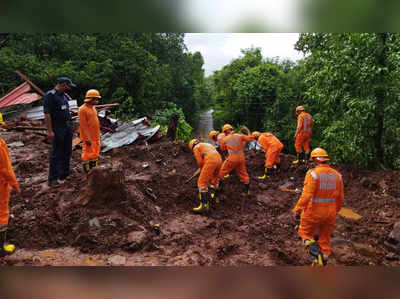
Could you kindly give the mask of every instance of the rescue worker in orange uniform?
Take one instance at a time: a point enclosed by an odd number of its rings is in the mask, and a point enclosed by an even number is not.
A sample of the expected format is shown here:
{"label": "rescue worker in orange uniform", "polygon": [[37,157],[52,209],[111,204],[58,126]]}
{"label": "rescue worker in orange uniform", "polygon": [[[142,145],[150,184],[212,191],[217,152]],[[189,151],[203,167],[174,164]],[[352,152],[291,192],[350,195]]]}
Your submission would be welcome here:
{"label": "rescue worker in orange uniform", "polygon": [[[310,254],[320,264],[325,264],[331,252],[331,234],[334,229],[337,214],[341,209],[344,199],[344,189],[342,177],[340,173],[329,166],[327,162],[329,159],[327,152],[321,148],[316,148],[311,153],[311,158],[316,167],[308,171],[305,178],[303,191],[299,200],[294,209],[297,220],[300,216],[300,224],[298,234],[302,239]],[[318,244],[314,239],[314,233],[319,232]]]}
{"label": "rescue worker in orange uniform", "polygon": [[221,154],[221,144],[223,141],[223,139],[226,135],[224,133],[220,133],[219,131],[212,130],[214,131],[210,131],[209,135],[209,139],[215,142],[216,146],[216,148]]}
{"label": "rescue worker in orange uniform", "polygon": [[[302,106],[298,106],[296,109],[296,115],[298,115],[297,126],[296,132],[294,136],[295,140],[295,147],[297,154],[297,159],[292,164],[298,164],[309,160],[310,148],[310,143],[312,134],[313,126],[313,120],[311,115],[304,110],[306,109]],[[306,153],[302,152],[304,147],[305,152]]]}
{"label": "rescue worker in orange uniform", "polygon": [[95,105],[97,105],[98,101],[101,97],[99,91],[94,89],[91,89],[87,91],[84,102],[84,104],[80,107],[78,112],[80,131],[80,137],[82,141],[82,153],[81,158],[84,171],[87,173],[94,167],[98,166],[98,159],[100,152],[101,147],[100,138],[100,125]]}
{"label": "rescue worker in orange uniform", "polygon": [[200,205],[192,209],[195,212],[204,212],[209,210],[209,200],[208,187],[210,183],[214,186],[215,190],[211,192],[213,195],[209,197],[214,197],[217,202],[218,198],[219,184],[218,174],[220,170],[222,164],[222,160],[220,155],[217,151],[215,147],[207,143],[203,143],[196,139],[194,139],[189,142],[189,148],[193,152],[200,170],[200,175],[198,181],[198,187],[199,193]]}
{"label": "rescue worker in orange uniform", "polygon": [[6,237],[10,213],[9,211],[10,187],[11,187],[13,192],[15,192],[18,196],[20,193],[20,189],[14,172],[11,163],[8,148],[4,140],[0,137],[0,247],[0,256],[2,256],[13,253],[15,249],[15,245],[6,243]]}
{"label": "rescue worker in orange uniform", "polygon": [[265,159],[266,157],[265,166],[265,170],[264,175],[257,178],[261,179],[265,179],[273,174],[274,169],[278,172],[280,169],[280,158],[279,156],[284,147],[278,138],[271,133],[261,133],[256,131],[251,134],[258,142],[265,152]]}
{"label": "rescue worker in orange uniform", "polygon": [[247,136],[243,134],[235,133],[231,125],[225,124],[222,128],[223,133],[226,135],[223,139],[223,143],[221,145],[221,150],[228,150],[228,156],[223,163],[223,164],[219,173],[219,177],[222,181],[228,173],[229,174],[234,169],[240,180],[245,186],[246,193],[250,196],[250,179],[246,169],[245,160],[244,150],[246,143],[251,141],[254,139],[247,127],[243,126],[240,130],[244,129],[247,133]]}

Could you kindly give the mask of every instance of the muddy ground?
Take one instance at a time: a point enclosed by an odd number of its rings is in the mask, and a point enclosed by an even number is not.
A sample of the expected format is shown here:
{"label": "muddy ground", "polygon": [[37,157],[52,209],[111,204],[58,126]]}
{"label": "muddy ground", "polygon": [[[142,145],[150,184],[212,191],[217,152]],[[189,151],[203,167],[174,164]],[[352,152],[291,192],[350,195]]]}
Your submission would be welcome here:
{"label": "muddy ground", "polygon": [[[299,196],[296,192],[280,191],[279,186],[286,185],[289,189],[302,188],[306,168],[290,166],[293,156],[282,155],[282,172],[268,181],[259,181],[256,177],[263,172],[264,153],[251,151],[246,153],[247,167],[251,177],[252,196],[248,198],[237,178],[234,174],[224,182],[223,202],[212,205],[211,215],[205,216],[192,214],[191,209],[198,204],[196,180],[184,183],[196,169],[195,159],[184,144],[163,139],[150,145],[151,154],[144,145],[129,145],[102,155],[100,159],[101,166],[88,177],[81,170],[80,149],[74,150],[71,162],[71,176],[64,184],[56,188],[47,188],[48,153],[50,146],[43,142],[43,137],[28,133],[2,131],[0,136],[8,142],[23,141],[24,147],[10,147],[13,165],[22,190],[21,198],[11,198],[11,217],[8,239],[17,245],[17,250],[13,255],[0,259],[1,265],[125,265],[129,266],[154,265],[309,265],[310,261],[296,234],[296,223],[291,212]],[[333,234],[333,253],[329,261],[329,265],[399,265],[399,245],[388,238],[394,224],[400,217],[400,196],[399,171],[385,171],[373,172],[346,165],[334,165],[342,173],[345,184],[345,204],[363,217],[357,221],[338,216],[336,229]]]}

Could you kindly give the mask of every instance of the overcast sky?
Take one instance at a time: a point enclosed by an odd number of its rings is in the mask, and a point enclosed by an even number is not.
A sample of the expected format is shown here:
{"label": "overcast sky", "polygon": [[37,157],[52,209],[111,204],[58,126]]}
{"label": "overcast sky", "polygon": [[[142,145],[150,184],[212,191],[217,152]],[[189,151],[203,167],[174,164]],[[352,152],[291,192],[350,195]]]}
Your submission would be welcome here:
{"label": "overcast sky", "polygon": [[303,54],[294,49],[294,45],[298,39],[299,33],[187,33],[185,36],[185,44],[190,52],[201,52],[205,62],[204,68],[207,76],[220,69],[225,65],[230,63],[232,60],[238,58],[241,54],[239,50],[252,47],[261,47],[263,57],[270,57],[268,58],[279,57],[282,59],[290,59],[294,61],[303,58]]}

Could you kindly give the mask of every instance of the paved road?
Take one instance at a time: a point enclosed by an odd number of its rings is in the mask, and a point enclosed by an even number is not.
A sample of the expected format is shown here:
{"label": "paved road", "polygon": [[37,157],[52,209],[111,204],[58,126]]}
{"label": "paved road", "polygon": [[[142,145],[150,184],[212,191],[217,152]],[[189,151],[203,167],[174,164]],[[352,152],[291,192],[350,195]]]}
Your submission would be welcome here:
{"label": "paved road", "polygon": [[200,138],[204,138],[208,139],[208,135],[211,130],[213,130],[213,119],[212,115],[213,111],[212,109],[208,111],[201,114],[199,122],[199,125],[196,133],[196,137]]}

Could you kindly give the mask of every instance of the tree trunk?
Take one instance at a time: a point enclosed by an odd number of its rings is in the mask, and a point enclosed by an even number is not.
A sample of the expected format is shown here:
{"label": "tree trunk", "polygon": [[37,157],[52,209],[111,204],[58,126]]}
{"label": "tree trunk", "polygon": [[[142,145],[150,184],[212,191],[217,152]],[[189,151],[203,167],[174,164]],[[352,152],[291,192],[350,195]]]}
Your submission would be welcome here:
{"label": "tree trunk", "polygon": [[170,117],[170,121],[167,132],[167,138],[169,138],[171,140],[175,140],[176,138],[176,132],[178,124],[179,116],[180,115],[175,114]]}
{"label": "tree trunk", "polygon": [[[384,110],[386,99],[386,90],[382,87],[387,80],[387,70],[381,72],[379,77],[377,81],[380,83],[378,87],[375,92],[376,100],[375,116],[377,123],[375,134],[375,148],[376,162],[376,166],[384,165],[383,135],[384,137]],[[380,33],[379,35],[382,44],[382,48],[377,58],[378,66],[383,69],[384,68],[388,68],[387,55],[387,47],[386,43],[387,39],[387,33]]]}

